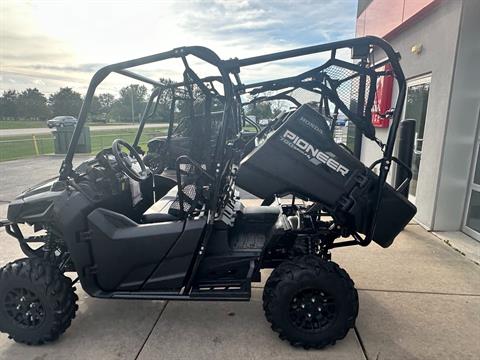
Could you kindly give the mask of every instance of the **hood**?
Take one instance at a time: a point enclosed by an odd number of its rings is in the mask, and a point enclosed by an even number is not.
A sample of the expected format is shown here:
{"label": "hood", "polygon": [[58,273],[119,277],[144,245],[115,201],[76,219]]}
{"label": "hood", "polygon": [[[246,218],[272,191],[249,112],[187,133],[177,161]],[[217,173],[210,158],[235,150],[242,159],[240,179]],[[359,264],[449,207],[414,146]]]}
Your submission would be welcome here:
{"label": "hood", "polygon": [[48,219],[51,220],[53,206],[55,201],[64,191],[65,187],[63,182],[57,181],[57,178],[52,178],[30,188],[22,193],[8,205],[7,216],[8,220],[15,223],[23,223],[25,222],[32,223],[44,221]]}
{"label": "hood", "polygon": [[52,185],[58,180],[58,176],[55,176],[55,177],[45,180],[31,187],[24,191],[18,196],[17,195],[16,199],[21,199],[41,193],[45,192],[50,191]]}

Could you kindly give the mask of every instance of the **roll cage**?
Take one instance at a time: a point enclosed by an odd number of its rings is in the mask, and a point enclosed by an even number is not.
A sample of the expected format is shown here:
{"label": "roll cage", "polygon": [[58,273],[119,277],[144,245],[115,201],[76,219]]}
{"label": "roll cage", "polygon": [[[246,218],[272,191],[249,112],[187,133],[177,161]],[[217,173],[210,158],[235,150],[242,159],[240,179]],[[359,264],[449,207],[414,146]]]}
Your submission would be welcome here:
{"label": "roll cage", "polygon": [[[138,144],[145,122],[150,118],[151,110],[162,91],[177,89],[183,86],[191,89],[193,83],[209,99],[216,96],[222,99],[223,115],[211,168],[207,169],[208,174],[214,181],[213,195],[210,204],[210,209],[215,209],[220,194],[221,178],[227,167],[226,150],[230,140],[234,139],[241,130],[242,106],[241,95],[245,93],[251,94],[289,89],[304,89],[321,95],[326,109],[331,106],[345,114],[362,134],[379,145],[383,153],[382,158],[376,161],[374,165],[380,165],[376,193],[375,206],[371,216],[369,230],[363,239],[356,239],[355,244],[367,245],[371,241],[382,197],[382,193],[392,162],[397,160],[392,155],[406,92],[405,78],[399,63],[400,57],[386,41],[376,37],[369,36],[242,59],[221,60],[216,53],[205,47],[184,47],[161,53],[106,66],[98,71],[91,80],[86,96],[78,117],[78,123],[60,171],[60,178],[64,179],[73,175],[72,162],[75,149],[97,86],[111,73],[117,73],[151,85],[155,87],[147,105],[134,144]],[[243,83],[240,77],[241,69],[254,65],[295,58],[320,53],[329,53],[328,60],[319,66],[295,76],[253,83]],[[375,137],[375,129],[371,123],[371,113],[375,98],[377,81],[381,76],[393,75],[399,89],[386,144]],[[183,83],[171,84],[164,84],[133,72],[129,68],[161,61],[171,58],[181,58],[185,67]],[[223,85],[223,95],[206,86],[214,78],[200,79],[190,67],[187,61],[189,54],[215,67],[221,75],[216,79]],[[354,63],[341,60],[337,55],[340,49],[349,49]],[[382,50],[386,59],[375,64],[372,53],[375,48]],[[391,70],[386,71],[382,68],[389,63]],[[282,96],[288,95],[286,91]]]}
{"label": "roll cage", "polygon": [[[194,84],[200,88],[201,92],[209,97],[212,91],[207,91],[207,87],[200,80],[188,63],[187,58],[190,55],[208,64],[212,65],[218,69],[220,76],[216,78],[221,80],[223,88],[224,108],[224,115],[223,124],[227,124],[233,119],[231,115],[234,104],[233,97],[233,87],[228,74],[221,64],[223,63],[216,53],[207,48],[198,46],[179,48],[149,56],[139,58],[106,66],[97,71],[94,75],[90,83],[78,117],[78,123],[73,134],[70,145],[60,171],[60,178],[64,179],[73,174],[72,162],[77,144],[83,127],[84,127],[96,88],[104,81],[107,76],[113,73],[119,74],[154,86],[154,90],[151,95],[140,124],[140,128],[136,138],[135,144],[138,145],[138,141],[146,121],[152,114],[148,112],[156,98],[157,100],[161,92],[167,89],[178,88],[183,85],[187,87]],[[183,83],[169,84],[165,84],[134,72],[128,69],[135,67],[154,63],[175,58],[181,59],[184,65],[184,78],[187,79]],[[215,162],[221,162],[222,152],[220,147],[214,157]],[[224,143],[227,132],[223,130],[220,133],[220,143]],[[225,129],[225,125],[221,128]]]}
{"label": "roll cage", "polygon": [[[358,236],[351,242],[342,242],[343,246],[359,244],[365,246],[371,242],[375,230],[377,215],[380,208],[384,186],[393,161],[403,167],[407,166],[393,156],[393,151],[405,98],[406,90],[405,77],[399,62],[400,56],[385,40],[372,36],[365,37],[302,48],[243,59],[231,59],[226,62],[227,69],[235,78],[235,91],[240,94],[247,93],[254,94],[270,91],[299,88],[318,93],[327,109],[329,102],[333,104],[335,111],[339,110],[347,116],[361,132],[356,137],[361,139],[360,134],[377,143],[383,153],[382,157],[373,163],[371,167],[380,165],[373,211],[369,223],[368,231],[363,239]],[[319,66],[295,76],[254,83],[242,83],[240,76],[241,69],[254,65],[300,57],[318,53],[329,53],[329,58],[326,62]],[[397,82],[398,92],[394,110],[390,115],[392,120],[386,143],[379,140],[375,135],[375,129],[371,122],[371,113],[375,100],[377,81],[380,77],[392,75]],[[352,58],[357,63],[350,63],[337,58],[337,52],[341,49],[350,49]],[[385,56],[385,60],[375,63],[373,52],[375,48],[381,50]],[[390,65],[391,70],[384,70],[386,65]],[[409,179],[401,185],[403,186],[408,183]],[[287,90],[283,95],[289,94]]]}

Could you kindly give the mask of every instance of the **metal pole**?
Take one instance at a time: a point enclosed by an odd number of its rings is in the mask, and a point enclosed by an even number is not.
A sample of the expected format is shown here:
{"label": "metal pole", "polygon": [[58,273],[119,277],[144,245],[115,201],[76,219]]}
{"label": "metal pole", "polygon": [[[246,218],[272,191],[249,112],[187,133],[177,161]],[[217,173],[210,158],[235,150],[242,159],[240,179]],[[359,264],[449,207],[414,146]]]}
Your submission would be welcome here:
{"label": "metal pole", "polygon": [[130,85],[131,91],[131,104],[132,120],[132,125],[135,121],[134,112],[134,100],[133,89],[133,85]]}
{"label": "metal pole", "polygon": [[38,157],[40,153],[39,150],[37,140],[35,136],[36,135],[32,135],[34,148],[36,154]]}
{"label": "metal pole", "polygon": [[[416,120],[414,119],[405,119],[400,122],[399,129],[398,157],[398,159],[410,168],[412,163],[414,147]],[[400,166],[397,166],[395,177],[395,187],[399,187],[408,176],[407,170]],[[400,192],[406,197],[408,197],[409,191],[409,184]]]}
{"label": "metal pole", "polygon": [[[365,116],[364,115],[365,101],[366,75],[362,73],[359,78],[359,87],[357,101],[357,115],[361,117]],[[359,160],[361,156],[362,142],[362,132],[356,124],[355,129],[355,137],[353,153]],[[365,67],[367,63],[364,57],[361,61],[360,66]]]}

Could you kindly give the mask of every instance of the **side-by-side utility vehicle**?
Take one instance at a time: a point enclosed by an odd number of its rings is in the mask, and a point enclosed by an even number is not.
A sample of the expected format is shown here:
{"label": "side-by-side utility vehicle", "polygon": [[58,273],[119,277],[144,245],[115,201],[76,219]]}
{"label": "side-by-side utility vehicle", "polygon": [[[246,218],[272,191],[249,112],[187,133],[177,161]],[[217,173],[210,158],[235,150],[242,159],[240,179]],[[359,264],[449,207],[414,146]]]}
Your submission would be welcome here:
{"label": "side-by-side utility vehicle", "polygon": [[[78,282],[90,296],[104,299],[248,301],[251,297],[251,284],[272,271],[264,286],[263,308],[273,330],[293,345],[308,348],[322,348],[343,338],[354,325],[358,310],[357,292],[348,274],[331,260],[331,250],[346,246],[368,246],[372,241],[387,248],[414,215],[417,209],[400,193],[409,182],[408,176],[397,190],[385,182],[392,165],[409,168],[392,155],[405,95],[405,81],[397,53],[384,40],[374,37],[364,37],[248,58],[223,60],[205,47],[185,47],[104,67],[95,74],[89,86],[69,148],[57,178],[27,189],[8,205],[8,219],[0,221],[7,233],[17,240],[26,257],[7,264],[0,271],[0,330],[19,342],[36,345],[55,340],[69,327],[77,309],[74,283]],[[125,76],[153,87],[135,138],[131,143],[118,138],[93,158],[80,163],[74,155],[96,88],[110,75]],[[333,140],[336,113],[341,113],[355,126],[357,134],[378,144],[383,156],[368,167],[359,161],[348,147]],[[371,118],[378,81],[387,76],[396,79],[397,97],[387,140],[383,143],[376,137]],[[318,54],[306,62],[314,64],[309,70],[297,75],[260,82],[242,82],[240,72],[248,72],[250,66],[298,58]],[[266,128],[260,129],[244,116],[242,108],[257,95],[291,102]],[[140,73],[139,67],[165,61],[180,66],[179,78],[167,81],[150,79]],[[153,139],[144,135],[145,122],[162,117],[169,130]],[[256,206],[245,206],[239,195],[245,191],[261,199]],[[299,90],[318,96],[317,100],[294,98]],[[346,60],[338,57],[349,49],[352,58]],[[381,55],[382,61],[374,62],[373,52]]]}

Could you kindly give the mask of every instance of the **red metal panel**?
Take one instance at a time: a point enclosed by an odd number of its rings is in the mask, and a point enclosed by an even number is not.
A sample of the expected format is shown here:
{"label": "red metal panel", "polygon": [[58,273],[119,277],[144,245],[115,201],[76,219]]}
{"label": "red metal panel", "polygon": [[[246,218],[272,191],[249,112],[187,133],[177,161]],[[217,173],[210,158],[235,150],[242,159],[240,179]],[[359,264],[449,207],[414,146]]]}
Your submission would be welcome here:
{"label": "red metal panel", "polygon": [[390,32],[393,29],[401,25],[403,14],[403,0],[373,0],[366,9],[365,30],[365,35],[372,35],[383,36]]}
{"label": "red metal panel", "polygon": [[361,13],[357,19],[357,36],[374,35],[384,37],[390,34],[404,25],[407,26],[406,22],[413,21],[416,15],[422,12],[435,3],[441,2],[439,0],[373,0],[365,10]]}
{"label": "red metal panel", "polygon": [[409,19],[415,15],[426,7],[434,2],[436,0],[404,0],[404,7],[403,22],[407,21]]}
{"label": "red metal panel", "polygon": [[356,37],[361,37],[365,35],[365,18],[366,13],[365,11],[361,13],[357,19],[356,26]]}

